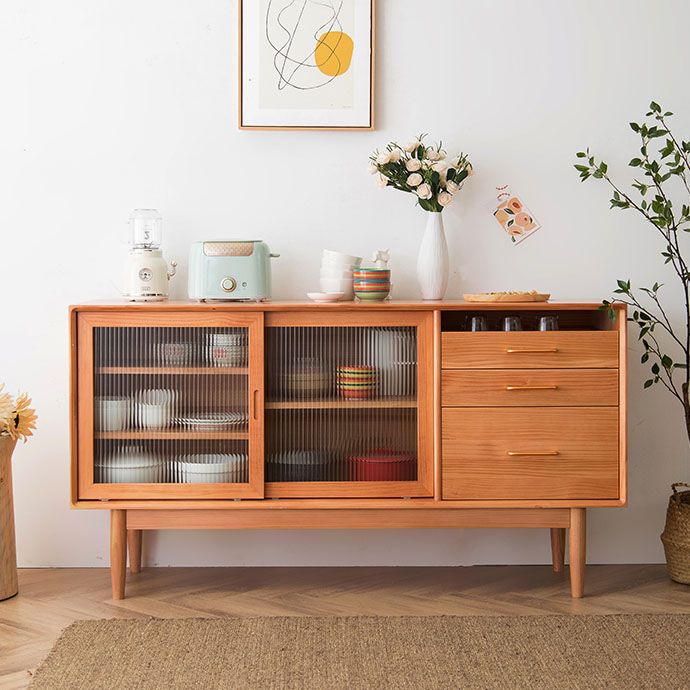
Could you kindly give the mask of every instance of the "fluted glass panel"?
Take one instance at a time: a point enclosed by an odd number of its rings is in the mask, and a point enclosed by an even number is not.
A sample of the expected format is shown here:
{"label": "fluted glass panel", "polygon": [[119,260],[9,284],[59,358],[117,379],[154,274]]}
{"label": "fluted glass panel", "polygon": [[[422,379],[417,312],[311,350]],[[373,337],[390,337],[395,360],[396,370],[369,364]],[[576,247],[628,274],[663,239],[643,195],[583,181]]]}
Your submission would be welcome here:
{"label": "fluted glass panel", "polygon": [[94,329],[94,475],[96,483],[248,483],[248,331],[242,328],[170,327],[103,327]]}
{"label": "fluted glass panel", "polygon": [[417,338],[414,327],[295,327],[268,327],[266,338],[266,383],[268,390],[266,406],[266,477],[269,482],[373,481],[411,481],[417,479]]}

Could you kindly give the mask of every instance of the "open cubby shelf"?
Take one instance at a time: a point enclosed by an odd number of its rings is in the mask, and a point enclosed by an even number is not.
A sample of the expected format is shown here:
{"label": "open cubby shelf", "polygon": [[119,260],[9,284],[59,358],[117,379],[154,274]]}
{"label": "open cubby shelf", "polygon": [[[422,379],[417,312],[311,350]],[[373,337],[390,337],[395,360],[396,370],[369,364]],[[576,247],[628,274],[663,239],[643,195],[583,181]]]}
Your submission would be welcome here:
{"label": "open cubby shelf", "polygon": [[441,329],[446,332],[463,331],[469,331],[468,322],[471,316],[483,316],[487,319],[489,331],[500,332],[502,320],[508,316],[519,317],[525,331],[537,331],[537,323],[540,316],[554,316],[558,318],[559,330],[568,331],[579,331],[610,330],[614,327],[605,311],[597,309],[581,310],[559,310],[550,308],[541,310],[536,303],[530,306],[530,310],[506,307],[494,308],[487,305],[486,309],[477,308],[462,310],[442,311],[441,316]]}

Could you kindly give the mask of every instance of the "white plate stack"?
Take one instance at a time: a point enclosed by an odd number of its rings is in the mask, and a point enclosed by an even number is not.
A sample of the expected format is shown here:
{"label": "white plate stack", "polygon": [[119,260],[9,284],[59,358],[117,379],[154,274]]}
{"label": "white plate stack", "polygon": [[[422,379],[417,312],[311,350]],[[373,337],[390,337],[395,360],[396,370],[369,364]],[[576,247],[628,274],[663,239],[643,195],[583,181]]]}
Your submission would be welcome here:
{"label": "white plate stack", "polygon": [[354,299],[353,282],[353,271],[361,266],[362,258],[330,250],[323,250],[320,272],[320,286],[323,293],[343,293],[342,301],[350,301]]}
{"label": "white plate stack", "polygon": [[246,426],[248,422],[248,414],[243,412],[230,412],[226,413],[220,412],[200,413],[176,417],[173,421],[175,425],[182,427],[190,431],[227,431]]}
{"label": "white plate stack", "polygon": [[172,461],[171,481],[177,483],[246,483],[248,479],[248,457],[245,453],[226,454],[192,454],[179,456]]}

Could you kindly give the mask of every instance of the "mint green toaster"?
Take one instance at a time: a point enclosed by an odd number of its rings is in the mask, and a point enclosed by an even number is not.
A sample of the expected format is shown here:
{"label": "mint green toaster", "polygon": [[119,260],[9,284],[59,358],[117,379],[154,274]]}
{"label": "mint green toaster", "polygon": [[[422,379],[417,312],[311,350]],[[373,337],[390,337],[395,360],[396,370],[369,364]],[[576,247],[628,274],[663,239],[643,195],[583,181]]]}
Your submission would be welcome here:
{"label": "mint green toaster", "polygon": [[188,295],[191,300],[233,300],[263,301],[271,298],[271,271],[270,260],[280,255],[271,254],[267,244],[260,240],[219,240],[198,242],[192,245],[189,258]]}

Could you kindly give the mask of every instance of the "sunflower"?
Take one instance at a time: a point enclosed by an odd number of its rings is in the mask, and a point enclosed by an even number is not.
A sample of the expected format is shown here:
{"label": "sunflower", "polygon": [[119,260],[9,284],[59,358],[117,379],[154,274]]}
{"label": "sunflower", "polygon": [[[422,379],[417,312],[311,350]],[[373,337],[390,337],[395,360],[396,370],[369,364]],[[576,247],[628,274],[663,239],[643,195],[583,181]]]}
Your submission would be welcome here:
{"label": "sunflower", "polygon": [[14,413],[14,417],[10,422],[8,431],[10,436],[15,439],[22,439],[25,443],[27,438],[32,435],[32,429],[36,429],[36,423],[37,417],[34,409],[30,408],[31,400],[25,392],[17,397]]}
{"label": "sunflower", "polygon": [[0,434],[7,432],[14,412],[14,406],[12,398],[9,393],[3,393],[4,384],[0,384]]}

